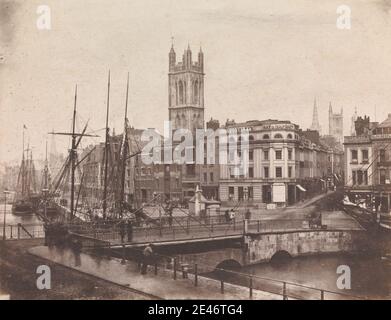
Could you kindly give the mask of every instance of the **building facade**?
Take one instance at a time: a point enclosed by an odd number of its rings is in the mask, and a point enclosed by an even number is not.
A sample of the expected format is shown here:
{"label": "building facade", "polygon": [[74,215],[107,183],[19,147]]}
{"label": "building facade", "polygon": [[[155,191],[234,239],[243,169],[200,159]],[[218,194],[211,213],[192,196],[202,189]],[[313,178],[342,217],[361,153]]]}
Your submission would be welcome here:
{"label": "building facade", "polygon": [[333,158],[342,158],[342,152],[335,152],[320,143],[315,143],[309,139],[298,126],[289,121],[269,120],[262,121],[252,121],[236,124],[232,122],[227,123],[226,127],[230,128],[234,127],[238,129],[243,128],[249,129],[249,170],[245,176],[236,176],[232,174],[232,165],[220,165],[220,185],[219,189],[220,199],[223,203],[230,204],[241,202],[261,206],[268,204],[279,206],[289,205],[326,190],[327,186],[327,179],[331,174],[331,170]]}
{"label": "building facade", "polygon": [[369,117],[358,117],[356,121],[356,132],[354,136],[347,136],[344,143],[345,151],[345,190],[351,201],[357,204],[360,204],[366,208],[383,213],[390,213],[391,209],[391,114],[389,114],[387,119],[381,123],[370,122]]}

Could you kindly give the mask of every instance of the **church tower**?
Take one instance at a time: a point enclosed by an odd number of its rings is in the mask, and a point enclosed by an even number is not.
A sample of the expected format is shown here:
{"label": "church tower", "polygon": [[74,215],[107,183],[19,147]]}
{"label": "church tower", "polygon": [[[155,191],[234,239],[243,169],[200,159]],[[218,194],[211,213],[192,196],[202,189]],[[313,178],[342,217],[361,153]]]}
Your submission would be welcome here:
{"label": "church tower", "polygon": [[198,56],[198,61],[193,62],[192,57],[192,52],[189,45],[185,51],[180,62],[176,62],[176,54],[172,45],[169,55],[168,91],[169,99],[169,119],[174,130],[181,128],[190,130],[194,133],[196,129],[204,128],[204,56],[201,47]]}
{"label": "church tower", "polygon": [[334,114],[332,106],[330,101],[329,108],[329,135],[334,136],[339,143],[343,143],[343,108],[341,108],[341,112],[339,113],[335,113]]}

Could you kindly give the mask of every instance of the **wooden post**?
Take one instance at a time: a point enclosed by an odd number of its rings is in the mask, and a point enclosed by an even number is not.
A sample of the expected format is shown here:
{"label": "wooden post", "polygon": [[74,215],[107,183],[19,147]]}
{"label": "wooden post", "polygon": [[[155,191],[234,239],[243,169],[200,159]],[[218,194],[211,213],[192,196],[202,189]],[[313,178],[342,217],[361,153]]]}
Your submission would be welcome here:
{"label": "wooden post", "polygon": [[176,274],[177,270],[176,271],[177,267],[177,258],[174,258],[173,269],[174,269],[173,276],[174,280],[178,279],[177,278],[177,272]]}
{"label": "wooden post", "polygon": [[125,264],[126,251],[125,246],[126,245],[122,245],[122,257],[121,264]]}
{"label": "wooden post", "polygon": [[20,238],[20,223],[18,223],[17,227],[18,225],[17,232],[17,237],[18,241]]}
{"label": "wooden post", "polygon": [[196,263],[194,266],[194,286],[197,287],[198,285],[198,267]]}
{"label": "wooden post", "polygon": [[283,300],[289,300],[287,299],[286,290],[286,282],[283,282]]}
{"label": "wooden post", "polygon": [[222,279],[221,282],[221,294],[224,294],[224,283]]}
{"label": "wooden post", "polygon": [[324,300],[324,290],[321,290],[321,300]]}
{"label": "wooden post", "polygon": [[158,267],[157,263],[155,263],[154,268],[154,274],[157,275],[158,273]]}
{"label": "wooden post", "polygon": [[253,296],[253,279],[254,278],[250,277],[249,292],[249,296],[251,300]]}
{"label": "wooden post", "polygon": [[13,239],[13,227],[14,226],[10,225],[10,238]]}

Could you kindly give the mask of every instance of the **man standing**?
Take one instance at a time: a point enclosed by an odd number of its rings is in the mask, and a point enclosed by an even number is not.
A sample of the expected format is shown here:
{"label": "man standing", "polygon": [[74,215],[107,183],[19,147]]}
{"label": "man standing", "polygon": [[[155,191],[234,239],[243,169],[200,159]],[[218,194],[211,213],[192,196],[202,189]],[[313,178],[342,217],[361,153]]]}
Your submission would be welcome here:
{"label": "man standing", "polygon": [[133,237],[133,225],[131,220],[128,220],[127,223],[127,234],[128,242],[131,242]]}
{"label": "man standing", "polygon": [[145,275],[147,272],[148,264],[152,263],[153,253],[153,244],[148,244],[144,249],[142,253],[143,255],[143,261],[141,270],[141,274]]}

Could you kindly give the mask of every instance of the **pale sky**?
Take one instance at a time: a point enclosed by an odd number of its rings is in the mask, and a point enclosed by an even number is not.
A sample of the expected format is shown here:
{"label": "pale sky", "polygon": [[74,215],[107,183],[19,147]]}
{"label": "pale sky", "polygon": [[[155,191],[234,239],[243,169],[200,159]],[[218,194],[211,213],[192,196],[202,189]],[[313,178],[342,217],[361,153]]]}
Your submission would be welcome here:
{"label": "pale sky", "polygon": [[[0,161],[19,159],[21,152],[23,123],[27,126],[30,143],[34,148],[35,157],[43,157],[47,132],[53,129],[60,131],[69,130],[72,113],[74,85],[78,83],[78,109],[82,120],[90,119],[90,127],[97,130],[105,126],[107,74],[110,68],[112,77],[110,126],[121,132],[125,100],[126,76],[129,70],[131,79],[129,113],[130,123],[137,128],[155,127],[161,130],[168,117],[167,79],[169,50],[172,36],[178,59],[189,42],[195,58],[201,43],[205,58],[205,119],[216,118],[223,122],[228,118],[238,121],[274,118],[293,121],[305,129],[311,126],[313,101],[317,97],[320,122],[326,134],[328,129],[327,113],[330,100],[337,111],[344,107],[345,135],[350,131],[350,118],[356,106],[359,114],[368,114],[374,120],[376,105],[377,121],[383,121],[391,110],[391,1],[277,0],[199,0],[195,1],[165,0],[19,0],[0,0]],[[351,6],[351,30],[340,30],[336,27],[337,7],[343,4]],[[37,30],[37,6],[47,4],[51,10],[52,30]],[[65,153],[69,142],[66,138],[57,138],[57,149]],[[102,137],[93,141],[103,141],[103,131],[99,131]]]}

